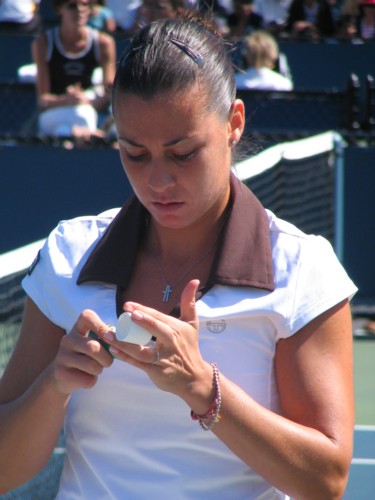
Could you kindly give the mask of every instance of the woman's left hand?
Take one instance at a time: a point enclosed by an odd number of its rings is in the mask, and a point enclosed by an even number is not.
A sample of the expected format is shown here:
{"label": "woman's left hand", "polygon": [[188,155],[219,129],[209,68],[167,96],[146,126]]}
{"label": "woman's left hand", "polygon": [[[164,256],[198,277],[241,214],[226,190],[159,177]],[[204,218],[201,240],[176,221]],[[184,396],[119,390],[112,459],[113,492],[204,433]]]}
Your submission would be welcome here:
{"label": "woman's left hand", "polygon": [[197,290],[199,286],[199,280],[191,280],[181,294],[181,315],[179,319],[170,316],[137,303],[125,302],[124,310],[132,314],[132,321],[145,329],[157,339],[152,345],[148,344],[145,346],[132,344],[114,339],[103,339],[111,345],[111,352],[117,358],[145,371],[158,388],[175,394],[181,397],[192,407],[205,413],[209,407],[212,393],[212,366],[203,359],[200,353],[198,343],[198,331],[199,323],[195,306]]}

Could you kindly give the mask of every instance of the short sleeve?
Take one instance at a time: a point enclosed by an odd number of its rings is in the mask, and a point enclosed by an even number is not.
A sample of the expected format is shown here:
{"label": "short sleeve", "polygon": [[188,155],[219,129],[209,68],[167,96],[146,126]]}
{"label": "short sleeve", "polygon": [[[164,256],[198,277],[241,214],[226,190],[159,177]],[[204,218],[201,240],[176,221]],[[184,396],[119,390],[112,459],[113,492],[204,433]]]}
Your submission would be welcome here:
{"label": "short sleeve", "polygon": [[357,288],[352,281],[339,261],[330,243],[324,238],[320,236],[309,236],[301,242],[301,251],[295,279],[294,294],[292,298],[291,316],[289,320],[290,333],[293,334],[304,326],[316,317],[345,299],[351,299],[356,292]]}

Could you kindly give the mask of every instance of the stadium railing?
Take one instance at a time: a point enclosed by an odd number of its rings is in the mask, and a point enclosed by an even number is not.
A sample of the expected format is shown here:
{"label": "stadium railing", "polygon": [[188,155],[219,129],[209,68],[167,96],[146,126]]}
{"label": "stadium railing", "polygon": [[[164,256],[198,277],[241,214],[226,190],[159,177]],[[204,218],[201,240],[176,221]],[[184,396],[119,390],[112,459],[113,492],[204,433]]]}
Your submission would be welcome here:
{"label": "stadium railing", "polygon": [[374,102],[375,96],[372,75],[367,76],[366,85],[365,104],[360,101],[360,82],[356,74],[351,74],[348,79],[345,90],[317,90],[271,91],[242,89],[237,91],[237,97],[244,101],[246,112],[246,131],[250,133],[256,132],[270,134],[309,135],[328,130],[336,130],[345,135],[363,130],[369,131],[374,130],[375,114]]}
{"label": "stadium railing", "polygon": [[[368,75],[365,85],[366,92],[364,103],[359,100],[360,84],[356,75],[351,75],[348,80],[346,90],[309,91],[305,90],[286,92],[279,91],[237,90],[237,96],[244,101],[246,112],[246,132],[251,135],[260,134],[271,136],[278,136],[283,135],[292,138],[304,137],[317,133],[329,130],[336,130],[347,139],[349,143],[354,143],[365,139],[369,142],[375,142],[375,90],[372,76]],[[37,108],[35,87],[33,83],[7,82],[0,82],[0,140],[8,140],[36,142],[42,140],[37,133]]]}

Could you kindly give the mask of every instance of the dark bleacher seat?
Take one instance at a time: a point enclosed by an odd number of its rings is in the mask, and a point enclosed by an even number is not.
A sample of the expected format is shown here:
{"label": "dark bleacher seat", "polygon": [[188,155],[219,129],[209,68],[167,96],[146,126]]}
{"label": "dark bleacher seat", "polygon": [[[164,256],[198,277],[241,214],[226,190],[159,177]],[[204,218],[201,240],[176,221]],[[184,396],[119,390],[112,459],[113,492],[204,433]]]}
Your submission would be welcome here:
{"label": "dark bleacher seat", "polygon": [[18,35],[0,34],[0,82],[17,81],[17,71],[20,66],[32,63],[31,45],[34,36],[30,35]]}
{"label": "dark bleacher seat", "polygon": [[327,130],[339,130],[347,127],[347,96],[345,92],[334,91],[328,92],[315,92],[295,91],[291,92],[248,90],[238,90],[237,97],[244,101],[246,112],[246,132],[251,133],[255,131],[268,134],[281,133],[292,134],[315,133]]}
{"label": "dark bleacher seat", "polygon": [[335,88],[341,90],[345,89],[346,85],[346,79],[349,73],[355,73],[361,81],[364,81],[366,74],[374,74],[375,48],[375,42],[369,42],[357,44],[345,43],[309,43],[286,41],[280,41],[280,51],[284,53],[287,57],[296,90],[314,90],[331,89]]}
{"label": "dark bleacher seat", "polygon": [[34,84],[4,83],[0,83],[0,137],[19,136],[26,136],[35,135],[35,123],[37,110],[36,97],[36,93]]}

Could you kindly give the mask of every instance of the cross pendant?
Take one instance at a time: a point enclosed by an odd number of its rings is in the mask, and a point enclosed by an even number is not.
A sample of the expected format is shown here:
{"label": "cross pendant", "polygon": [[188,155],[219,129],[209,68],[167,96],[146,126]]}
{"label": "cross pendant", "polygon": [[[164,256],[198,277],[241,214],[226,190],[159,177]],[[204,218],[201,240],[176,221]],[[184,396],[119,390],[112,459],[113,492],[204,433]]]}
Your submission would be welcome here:
{"label": "cross pendant", "polygon": [[163,292],[163,302],[167,302],[169,301],[169,297],[172,292],[172,286],[168,284],[166,284],[166,287],[164,291]]}

